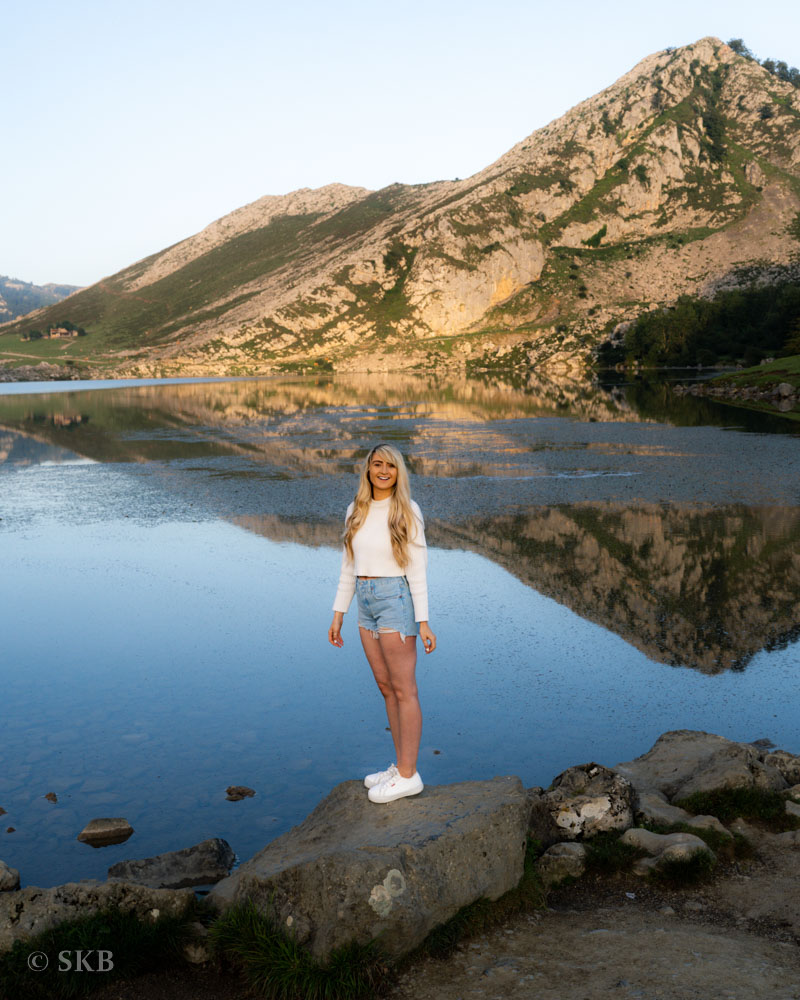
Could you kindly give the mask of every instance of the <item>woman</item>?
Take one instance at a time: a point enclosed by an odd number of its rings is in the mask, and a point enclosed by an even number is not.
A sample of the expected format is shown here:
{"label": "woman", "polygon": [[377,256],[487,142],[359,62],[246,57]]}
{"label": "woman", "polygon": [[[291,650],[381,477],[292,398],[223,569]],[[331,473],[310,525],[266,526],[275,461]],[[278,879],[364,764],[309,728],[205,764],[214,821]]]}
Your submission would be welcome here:
{"label": "woman", "polygon": [[423,783],[417,769],[422,720],[415,679],[417,634],[421,636],[426,654],[436,649],[436,637],[428,625],[426,569],[427,555],[422,514],[417,504],[411,500],[408,474],[401,453],[389,444],[378,444],[369,452],[362,468],[357,494],[347,510],[341,573],[328,635],[331,645],[342,647],[341,626],[355,592],[358,600],[358,621],[362,645],[378,686],[385,699],[387,715],[395,747],[397,763],[382,771],[367,775],[364,780],[371,802],[384,803],[423,791]]}

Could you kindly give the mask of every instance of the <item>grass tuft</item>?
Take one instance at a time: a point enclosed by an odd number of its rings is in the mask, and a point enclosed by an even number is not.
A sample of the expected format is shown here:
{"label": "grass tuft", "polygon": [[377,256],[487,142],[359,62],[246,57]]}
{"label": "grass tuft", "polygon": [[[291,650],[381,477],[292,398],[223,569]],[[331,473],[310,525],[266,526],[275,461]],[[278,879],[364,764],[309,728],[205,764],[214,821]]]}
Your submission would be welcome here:
{"label": "grass tuft", "polygon": [[688,858],[684,860],[668,860],[663,862],[656,868],[651,870],[650,876],[654,881],[673,888],[678,888],[696,885],[711,880],[716,864],[715,859],[705,851],[697,850]]}
{"label": "grass tuft", "polygon": [[631,870],[634,863],[637,859],[646,855],[644,850],[623,842],[619,831],[605,831],[584,842],[587,851],[586,860],[586,872],[601,875],[610,875]]}
{"label": "grass tuft", "polygon": [[281,928],[273,917],[261,911],[249,901],[233,908],[217,920],[209,930],[209,939],[215,954],[239,968],[253,989],[271,1000],[348,1000],[379,995],[389,985],[389,967],[375,941],[363,945],[351,943],[336,949],[323,964]]}
{"label": "grass tuft", "polygon": [[[750,787],[717,789],[707,792],[697,792],[674,804],[694,814],[713,815],[723,823],[729,823],[738,817],[777,832],[800,828],[800,818],[788,815],[785,810],[785,800],[780,792]],[[692,827],[692,832],[700,833]]]}

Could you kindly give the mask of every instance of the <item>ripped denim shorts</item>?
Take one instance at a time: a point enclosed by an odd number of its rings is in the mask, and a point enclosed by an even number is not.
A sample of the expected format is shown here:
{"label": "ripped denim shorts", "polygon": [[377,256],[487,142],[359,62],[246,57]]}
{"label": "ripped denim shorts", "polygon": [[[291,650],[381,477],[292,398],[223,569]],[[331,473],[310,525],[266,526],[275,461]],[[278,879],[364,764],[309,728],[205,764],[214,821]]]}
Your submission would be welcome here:
{"label": "ripped denim shorts", "polygon": [[376,639],[380,633],[398,632],[403,640],[408,636],[418,636],[418,625],[415,621],[413,602],[406,577],[378,577],[370,579],[356,578],[356,593],[358,604],[358,627],[370,630]]}

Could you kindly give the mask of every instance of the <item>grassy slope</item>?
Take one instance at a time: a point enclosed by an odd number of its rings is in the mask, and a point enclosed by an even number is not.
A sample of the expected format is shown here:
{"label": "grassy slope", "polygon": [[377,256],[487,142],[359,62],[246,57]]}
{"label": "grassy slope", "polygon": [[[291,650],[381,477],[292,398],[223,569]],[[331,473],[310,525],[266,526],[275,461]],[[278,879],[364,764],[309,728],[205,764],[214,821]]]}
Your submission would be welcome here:
{"label": "grassy slope", "polygon": [[712,380],[713,384],[754,387],[761,389],[766,389],[784,382],[800,389],[800,355],[795,355],[784,358],[780,358],[768,363],[719,376]]}

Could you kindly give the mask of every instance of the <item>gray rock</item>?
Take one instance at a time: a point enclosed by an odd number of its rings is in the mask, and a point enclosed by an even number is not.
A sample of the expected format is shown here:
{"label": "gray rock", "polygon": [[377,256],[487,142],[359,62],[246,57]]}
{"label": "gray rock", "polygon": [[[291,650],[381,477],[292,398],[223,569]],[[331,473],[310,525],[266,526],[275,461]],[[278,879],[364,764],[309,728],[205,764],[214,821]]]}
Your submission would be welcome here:
{"label": "gray rock", "polygon": [[270,912],[319,958],[348,941],[366,942],[380,935],[385,951],[394,956],[410,951],[435,927],[453,916],[460,908],[481,897],[495,899],[517,884],[522,874],[529,808],[527,796],[518,778],[508,777],[442,786],[427,786],[423,794],[384,805],[370,803],[360,782],[352,781],[338,785],[303,822],[272,842],[215,887],[207,898],[223,909],[250,898],[263,911]]}
{"label": "gray rock", "polygon": [[793,801],[800,802],[800,784],[796,784],[786,790],[784,794],[789,799]]}
{"label": "gray rock", "polygon": [[787,398],[795,395],[796,390],[791,384],[783,382],[777,386],[777,393],[782,397]]}
{"label": "gray rock", "polygon": [[235,854],[225,839],[213,838],[191,847],[143,859],[135,859],[119,862],[108,869],[108,878],[158,888],[179,888],[212,884],[227,876],[235,861]]}
{"label": "gray rock", "polygon": [[549,887],[559,883],[568,877],[579,878],[584,874],[586,863],[586,849],[583,844],[574,842],[566,842],[552,845],[536,862],[536,868],[545,886]]}
{"label": "gray rock", "polygon": [[700,815],[691,816],[687,822],[690,826],[701,829],[711,829],[725,836],[732,837],[731,833],[715,816],[699,814]]}
{"label": "gray rock", "polygon": [[530,808],[529,829],[529,836],[532,840],[537,841],[545,848],[564,839],[565,831],[557,826],[550,809],[548,801],[545,797],[545,793],[541,787],[527,788],[527,794]]}
{"label": "gray rock", "polygon": [[182,944],[182,955],[190,964],[203,964],[209,961],[211,956],[208,944],[208,928],[200,922],[193,922],[188,929],[192,936]]}
{"label": "gray rock", "polygon": [[134,912],[141,920],[156,919],[160,914],[181,915],[194,898],[194,894],[190,889],[176,890],[160,890],[123,883],[104,883],[88,880],[45,889],[30,887],[0,895],[0,954],[11,949],[16,941],[26,939],[60,923],[114,906],[125,912]]}
{"label": "gray rock", "polygon": [[749,744],[737,743],[716,735],[703,732],[682,730],[664,733],[649,751],[634,761],[618,764],[615,771],[629,780],[640,794],[647,791],[659,791],[672,801],[679,800],[695,792],[702,792],[724,787],[757,787],[767,789],[784,789],[787,783],[781,771],[768,761],[772,756]]}
{"label": "gray rock", "polygon": [[90,821],[76,838],[94,847],[100,847],[123,842],[133,834],[134,830],[125,818],[96,818]]}
{"label": "gray rock", "polygon": [[786,814],[797,817],[800,817],[800,803],[795,802],[788,799],[785,803],[785,810]]}
{"label": "gray rock", "polygon": [[621,837],[622,842],[646,851],[650,857],[637,860],[633,870],[638,874],[646,874],[670,861],[687,861],[699,853],[707,854],[715,862],[717,857],[702,839],[692,834],[682,832],[669,834],[658,834],[639,828],[630,828]]}
{"label": "gray rock", "polygon": [[543,798],[557,828],[561,830],[565,838],[574,839],[581,837],[587,838],[604,831],[613,830],[625,830],[633,824],[634,792],[629,780],[594,762],[569,768],[556,777]]}
{"label": "gray rock", "polygon": [[636,814],[636,821],[657,824],[670,825],[680,823],[687,823],[692,818],[691,814],[680,808],[670,804],[663,793],[656,791],[643,791],[639,793]]}
{"label": "gray rock", "polygon": [[20,880],[18,870],[12,868],[2,861],[0,861],[0,892],[12,891],[19,888]]}
{"label": "gray rock", "polygon": [[800,784],[800,757],[789,753],[783,750],[776,750],[764,758],[765,762],[774,767],[781,773],[790,786]]}

